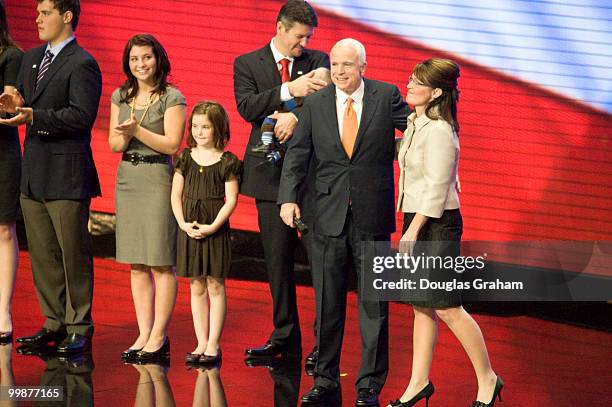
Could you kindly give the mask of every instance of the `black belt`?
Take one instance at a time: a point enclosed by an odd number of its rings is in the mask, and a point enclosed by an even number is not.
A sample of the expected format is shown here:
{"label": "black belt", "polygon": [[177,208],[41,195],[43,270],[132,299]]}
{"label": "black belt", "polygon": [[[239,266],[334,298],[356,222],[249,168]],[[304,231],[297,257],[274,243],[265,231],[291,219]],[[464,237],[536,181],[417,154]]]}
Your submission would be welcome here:
{"label": "black belt", "polygon": [[124,152],[122,155],[122,160],[130,162],[135,166],[142,163],[155,164],[168,164],[169,160],[169,156],[164,154],[148,155],[142,155],[138,153],[128,153]]}

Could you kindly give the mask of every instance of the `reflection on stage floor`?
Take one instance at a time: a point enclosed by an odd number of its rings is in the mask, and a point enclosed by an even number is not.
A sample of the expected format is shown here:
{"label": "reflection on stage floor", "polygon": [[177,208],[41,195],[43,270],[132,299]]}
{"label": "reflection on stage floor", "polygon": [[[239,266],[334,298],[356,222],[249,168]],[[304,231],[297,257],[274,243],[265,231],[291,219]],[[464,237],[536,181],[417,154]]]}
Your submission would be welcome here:
{"label": "reflection on stage floor", "polygon": [[[263,344],[271,330],[271,304],[267,283],[232,279],[227,280],[228,316],[222,340],[223,360],[220,366],[186,366],[184,356],[196,346],[190,310],[188,281],[180,280],[179,295],[169,333],[172,346],[170,359],[161,363],[141,365],[123,363],[119,355],[135,340],[136,327],[127,268],[110,260],[96,258],[94,311],[95,331],[91,354],[60,356],[49,350],[21,349],[17,343],[0,346],[0,377],[2,386],[61,386],[65,400],[58,402],[25,402],[18,405],[63,406],[218,406],[289,407],[299,405],[299,397],[312,386],[312,378],[304,371],[303,360],[313,346],[312,327],[315,309],[312,288],[299,285],[297,292],[303,336],[303,356],[293,358],[244,361],[244,350],[250,346]],[[477,312],[488,309],[486,304],[479,304],[475,316],[483,330],[494,366],[506,383],[503,406],[604,406],[612,360],[611,334],[603,330],[582,328],[511,312],[503,313]],[[446,327],[441,325],[431,379],[436,384],[436,393],[429,402],[431,406],[468,406],[476,392],[476,381],[468,359],[459,344]],[[390,372],[380,400],[383,406],[403,392],[410,376],[412,311],[408,305],[391,303]],[[13,305],[15,337],[31,334],[40,328],[42,320],[34,291],[27,252],[22,252]],[[356,394],[353,383],[359,369],[360,347],[356,293],[349,293],[347,320],[341,364],[342,389],[338,405],[353,406]],[[0,405],[16,405],[6,401],[0,401]]]}

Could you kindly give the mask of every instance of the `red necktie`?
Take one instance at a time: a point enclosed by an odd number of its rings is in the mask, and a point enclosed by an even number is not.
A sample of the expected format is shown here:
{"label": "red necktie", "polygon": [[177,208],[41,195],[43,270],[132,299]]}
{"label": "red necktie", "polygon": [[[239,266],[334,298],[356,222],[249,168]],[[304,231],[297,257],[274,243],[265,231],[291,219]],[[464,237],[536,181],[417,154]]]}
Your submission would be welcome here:
{"label": "red necktie", "polygon": [[282,83],[285,83],[290,81],[289,67],[290,60],[286,58],[282,58],[279,62],[281,65],[280,74]]}

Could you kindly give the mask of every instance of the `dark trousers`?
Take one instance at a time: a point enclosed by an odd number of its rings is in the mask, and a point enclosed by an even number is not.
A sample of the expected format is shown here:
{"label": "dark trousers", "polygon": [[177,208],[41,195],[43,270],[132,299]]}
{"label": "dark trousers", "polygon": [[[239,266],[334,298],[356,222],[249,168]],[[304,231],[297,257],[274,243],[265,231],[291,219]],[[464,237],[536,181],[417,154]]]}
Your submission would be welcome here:
{"label": "dark trousers", "polygon": [[260,233],[264,250],[264,256],[273,304],[273,316],[274,330],[269,338],[270,342],[276,345],[301,348],[301,335],[296,300],[296,290],[294,266],[294,254],[297,241],[297,234],[296,230],[285,225],[280,217],[278,205],[274,201],[256,200]]}
{"label": "dark trousers", "polygon": [[93,335],[93,324],[91,314],[93,287],[93,261],[91,241],[88,233],[89,205],[91,200],[36,200],[21,194],[21,203],[32,267],[33,278],[39,302],[46,320],[44,324],[45,328],[56,331],[65,328],[67,332],[88,336]]}
{"label": "dark trousers", "polygon": [[63,401],[45,401],[37,402],[35,406],[50,407],[57,407],[61,406],[66,407],[72,406],[79,407],[89,407],[94,406],[92,373],[94,369],[94,365],[89,355],[84,354],[75,357],[74,360],[68,362],[60,361],[58,357],[48,357],[45,361],[46,366],[40,382],[40,386],[47,386],[62,387],[63,395]]}
{"label": "dark trousers", "polygon": [[[317,271],[312,266],[312,249],[313,233],[311,233],[313,229],[313,224],[310,220],[305,218],[303,213],[302,218],[304,219],[304,223],[309,227],[309,232],[301,235],[301,240],[307,256],[311,274],[312,283],[314,289],[314,282],[317,278],[315,277]],[[316,339],[318,331],[318,321],[316,316],[317,314],[315,309],[315,319],[313,323],[313,327],[314,337]],[[316,306],[316,300],[315,302],[315,308]]]}
{"label": "dark trousers", "polygon": [[[390,235],[374,235],[363,233],[355,227],[350,209],[342,232],[337,238],[315,233],[313,237],[313,255],[312,266],[314,270],[319,270],[314,274],[317,280],[314,284],[317,304],[317,315],[319,323],[319,330],[317,341],[319,348],[319,359],[315,369],[315,385],[331,388],[339,387],[339,365],[345,325],[348,273],[351,269],[360,274],[363,260],[361,246],[362,241],[390,241]],[[356,388],[371,388],[380,391],[385,383],[388,370],[388,303],[371,300],[365,301],[359,288],[358,312],[361,336],[362,364],[356,380]]]}
{"label": "dark trousers", "polygon": [[301,359],[297,358],[288,358],[284,359],[280,359],[279,363],[269,370],[270,375],[274,382],[274,406],[293,407],[297,407],[301,380],[302,369],[301,364]]}

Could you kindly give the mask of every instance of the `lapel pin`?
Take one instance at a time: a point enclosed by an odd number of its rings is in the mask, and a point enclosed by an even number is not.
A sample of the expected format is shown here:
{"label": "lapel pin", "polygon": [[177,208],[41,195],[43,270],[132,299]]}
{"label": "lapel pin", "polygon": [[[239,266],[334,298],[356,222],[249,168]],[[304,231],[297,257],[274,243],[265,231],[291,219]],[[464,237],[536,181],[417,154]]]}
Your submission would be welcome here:
{"label": "lapel pin", "polygon": [[36,69],[37,67],[37,66],[35,63],[32,67],[32,69]]}
{"label": "lapel pin", "polygon": [[302,75],[303,73],[303,71],[298,71],[297,73],[298,75]]}

